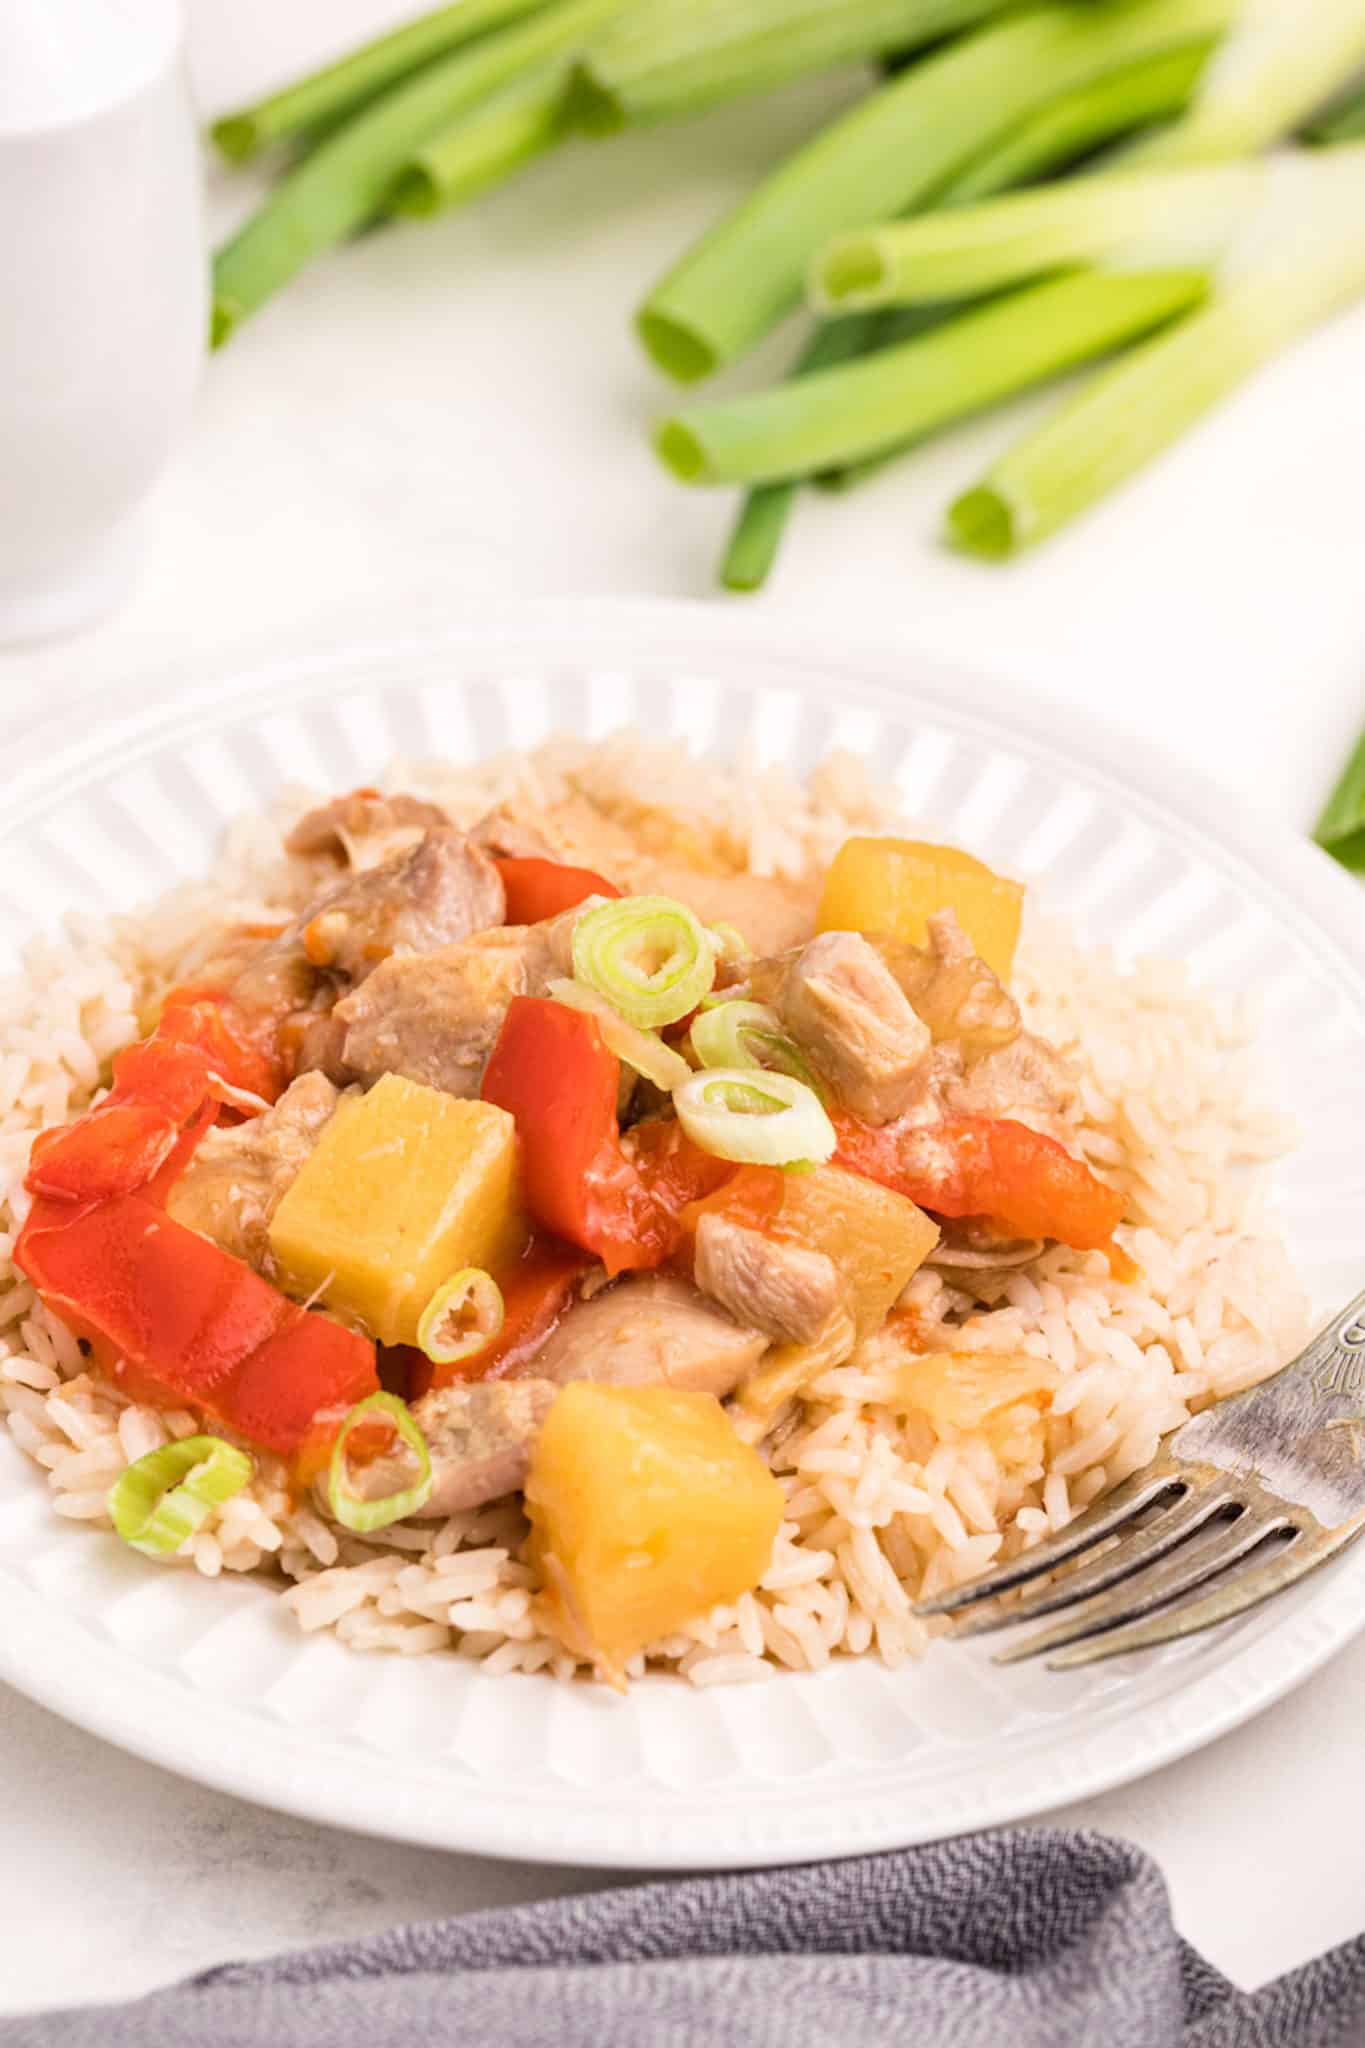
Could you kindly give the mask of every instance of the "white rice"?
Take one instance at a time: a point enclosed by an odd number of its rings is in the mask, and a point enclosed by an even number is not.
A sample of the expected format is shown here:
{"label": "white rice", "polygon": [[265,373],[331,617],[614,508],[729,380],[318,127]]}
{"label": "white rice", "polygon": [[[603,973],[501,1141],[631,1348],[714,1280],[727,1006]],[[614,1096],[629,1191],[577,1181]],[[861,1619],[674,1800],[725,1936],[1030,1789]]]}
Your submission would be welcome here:
{"label": "white rice", "polygon": [[[1130,1199],[1120,1241],[1141,1271],[1133,1283],[1114,1279],[1103,1256],[1052,1247],[1027,1268],[991,1280],[981,1300],[927,1267],[906,1290],[923,1349],[1026,1352],[1049,1361],[1060,1377],[1053,1398],[1019,1402],[978,1431],[955,1431],[888,1405],[905,1352],[898,1338],[877,1338],[784,1416],[763,1448],[787,1495],[787,1515],[760,1588],[633,1658],[629,1675],[665,1665],[701,1688],[820,1668],[834,1656],[874,1654],[893,1666],[925,1650],[930,1632],[911,1606],[1038,1541],[1154,1455],[1159,1438],[1194,1411],[1275,1371],[1304,1340],[1308,1305],[1263,1208],[1265,1166],[1292,1142],[1288,1124],[1256,1102],[1246,1057],[1254,1026],[1245,1006],[1190,991],[1180,968],[1154,962],[1131,974],[1035,924],[1022,947],[1014,984],[1028,1024],[1069,1057],[1081,1082],[1077,1149]],[[315,878],[280,852],[279,825],[308,799],[299,791],[272,817],[241,820],[213,874],[131,918],[71,918],[62,942],[37,942],[0,998],[0,1402],[14,1440],[45,1473],[57,1514],[110,1529],[105,1495],[125,1464],[199,1422],[134,1405],[87,1368],[78,1344],[9,1262],[26,1206],[22,1180],[34,1134],[85,1107],[112,1053],[137,1035],[150,997],[186,972],[223,923],[277,920],[308,895]],[[415,1655],[454,1650],[494,1673],[542,1671],[572,1679],[579,1665],[541,1626],[518,1500],[358,1540],[289,1498],[281,1465],[261,1456],[251,1486],[220,1509],[167,1568],[270,1575],[302,1630],[333,1629],[349,1646]],[[462,771],[434,763],[397,763],[390,784],[434,795],[463,823],[500,801],[536,806],[585,796],[655,846],[685,839],[711,861],[796,877],[825,861],[849,831],[891,822],[856,762],[835,757],[801,790],[770,774],[697,775],[683,751],[624,735],[597,745],[566,741]]]}

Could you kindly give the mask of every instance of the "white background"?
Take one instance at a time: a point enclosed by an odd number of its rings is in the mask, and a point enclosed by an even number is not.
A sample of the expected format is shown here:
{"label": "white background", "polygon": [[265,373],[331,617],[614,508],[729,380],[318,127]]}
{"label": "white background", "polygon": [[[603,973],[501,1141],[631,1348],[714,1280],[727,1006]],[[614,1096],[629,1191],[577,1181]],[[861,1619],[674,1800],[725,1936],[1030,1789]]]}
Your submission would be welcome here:
{"label": "white background", "polygon": [[[209,366],[192,435],[154,501],[144,576],[121,616],[81,642],[0,657],[0,700],[9,719],[99,700],[102,683],[134,673],[160,688],[178,661],[435,612],[472,619],[541,595],[628,592],[707,597],[728,503],[672,486],[652,464],[644,429],[667,397],[633,349],[626,316],[654,271],[703,223],[852,89],[847,80],[809,86],[687,127],[564,153],[466,215],[365,239],[302,278]],[[845,501],[804,504],[773,587],[755,604],[903,644],[943,652],[1177,745],[1234,795],[1303,829],[1365,716],[1365,310],[1312,339],[1085,526],[1019,566],[990,571],[944,554],[934,541],[942,508],[1028,410],[954,434]],[[596,1882],[586,1874],[525,1870],[332,1834],[183,1784],[94,1742],[1,1688],[0,2010],[130,1994],[209,1962]],[[1162,1860],[1182,1930],[1238,1981],[1251,1986],[1365,1927],[1365,1834],[1358,1825],[1365,1642],[1294,1697],[1207,1753],[1061,1817],[1126,1833]],[[405,0],[188,0],[192,70],[205,111],[221,109],[412,11]],[[214,174],[209,201],[216,233],[247,203],[250,181]]]}

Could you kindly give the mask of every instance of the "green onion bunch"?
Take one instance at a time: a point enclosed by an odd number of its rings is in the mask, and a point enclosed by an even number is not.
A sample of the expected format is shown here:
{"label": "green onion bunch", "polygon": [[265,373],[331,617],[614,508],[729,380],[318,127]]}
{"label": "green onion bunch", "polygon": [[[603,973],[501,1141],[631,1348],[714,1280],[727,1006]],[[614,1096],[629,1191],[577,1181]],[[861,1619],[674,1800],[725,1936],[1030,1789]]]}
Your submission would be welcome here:
{"label": "green onion bunch", "polygon": [[[468,200],[573,135],[595,137],[676,120],[838,65],[864,64],[869,89],[666,265],[635,314],[640,345],[665,376],[692,385],[741,361],[785,321],[804,316],[807,329],[787,379],[774,387],[679,405],[654,430],[658,459],[680,481],[743,492],[720,577],[731,589],[756,590],[769,575],[802,487],[847,488],[949,424],[1087,364],[1096,374],[963,491],[946,514],[945,539],[977,558],[1006,559],[1057,530],[1134,472],[1277,352],[1365,291],[1365,0],[716,0],[455,0],[214,126],[213,139],[232,162],[265,156],[277,173],[264,201],[215,257],[213,334],[219,344],[313,258],[376,221],[433,214]],[[648,1022],[632,1021],[637,1062],[670,1061]]]}

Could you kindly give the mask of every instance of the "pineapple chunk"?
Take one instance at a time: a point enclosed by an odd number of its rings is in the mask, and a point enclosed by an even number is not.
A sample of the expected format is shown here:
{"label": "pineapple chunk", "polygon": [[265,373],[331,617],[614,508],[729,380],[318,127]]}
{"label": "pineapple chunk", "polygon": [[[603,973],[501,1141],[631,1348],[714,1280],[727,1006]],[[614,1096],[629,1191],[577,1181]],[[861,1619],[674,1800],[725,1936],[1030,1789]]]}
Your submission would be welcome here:
{"label": "pineapple chunk", "polygon": [[977,1352],[922,1353],[909,1359],[896,1373],[896,1388],[887,1405],[907,1412],[917,1411],[928,1417],[937,1433],[989,1431],[993,1417],[1020,1402],[1048,1403],[1061,1377],[1055,1366],[1028,1353]]}
{"label": "pineapple chunk", "polygon": [[939,1227],[910,1200],[863,1177],[826,1165],[806,1174],[786,1176],[775,1232],[830,1255],[848,1286],[860,1340],[879,1328],[910,1280],[939,1242]]}
{"label": "pineapple chunk", "polygon": [[938,911],[952,909],[979,957],[1006,983],[1012,970],[1022,914],[1023,886],[999,875],[972,856],[956,848],[893,838],[849,838],[840,849],[826,874],[817,921],[819,931],[846,930],[890,936],[920,947],[927,942],[927,919]]}
{"label": "pineapple chunk", "polygon": [[513,1253],[525,1231],[517,1200],[517,1160],[514,1118],[494,1105],[463,1100],[395,1075],[386,1075],[361,1098],[344,1101],[274,1214],[268,1238],[286,1288],[303,1295],[317,1294],[333,1311],[360,1323],[384,1344],[415,1344],[420,1316],[437,1288],[464,1266],[487,1268]]}
{"label": "pineapple chunk", "polygon": [[785,1506],[782,1490],[757,1453],[739,1439],[719,1402],[712,1395],[574,1381],[560,1391],[537,1439],[524,1495],[533,1531],[528,1555],[544,1574],[551,1623],[569,1646],[619,1680],[623,1664],[639,1648],[755,1587],[767,1567]]}

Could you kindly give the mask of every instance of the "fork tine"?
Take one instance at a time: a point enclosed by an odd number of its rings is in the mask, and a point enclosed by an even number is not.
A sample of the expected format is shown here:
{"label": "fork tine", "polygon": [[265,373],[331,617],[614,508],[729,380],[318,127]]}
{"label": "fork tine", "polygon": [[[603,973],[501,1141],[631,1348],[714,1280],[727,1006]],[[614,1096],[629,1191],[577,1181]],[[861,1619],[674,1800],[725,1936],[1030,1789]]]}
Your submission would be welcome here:
{"label": "fork tine", "polygon": [[1062,1608],[1071,1607],[1128,1579],[1164,1557],[1227,1508],[1237,1504],[1237,1497],[1230,1485],[1207,1484],[1193,1489],[1154,1516],[1150,1524],[1123,1537],[1116,1547],[1091,1561],[1064,1568],[1055,1580],[987,1612],[972,1611],[954,1628],[954,1640],[988,1632],[1035,1619]]}
{"label": "fork tine", "polygon": [[1361,1518],[1342,1529],[1313,1536],[1297,1526],[1294,1539],[1276,1558],[1232,1576],[1225,1584],[1155,1615],[1075,1645],[1048,1661],[1051,1669],[1071,1669],[1120,1654],[1156,1646],[1205,1630],[1255,1607],[1303,1577],[1341,1551],[1361,1533]]}
{"label": "fork tine", "polygon": [[1188,1543],[1132,1581],[1128,1580],[1078,1606],[1061,1622],[997,1653],[995,1663],[1020,1662],[1110,1630],[1117,1630],[1203,1584],[1216,1573],[1240,1561],[1277,1530],[1289,1525],[1289,1512],[1246,1510],[1223,1531],[1210,1534],[1207,1540]]}
{"label": "fork tine", "polygon": [[1118,1486],[1102,1500],[1075,1517],[1060,1533],[1000,1567],[936,1597],[916,1604],[914,1612],[921,1616],[949,1614],[1039,1577],[1112,1533],[1177,1487],[1187,1491],[1189,1483],[1170,1462],[1148,1468]]}

